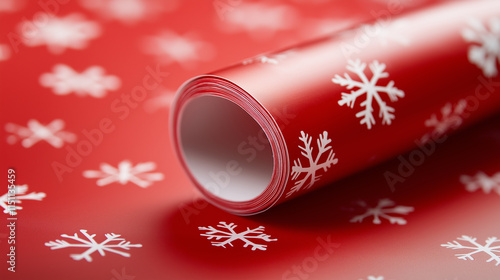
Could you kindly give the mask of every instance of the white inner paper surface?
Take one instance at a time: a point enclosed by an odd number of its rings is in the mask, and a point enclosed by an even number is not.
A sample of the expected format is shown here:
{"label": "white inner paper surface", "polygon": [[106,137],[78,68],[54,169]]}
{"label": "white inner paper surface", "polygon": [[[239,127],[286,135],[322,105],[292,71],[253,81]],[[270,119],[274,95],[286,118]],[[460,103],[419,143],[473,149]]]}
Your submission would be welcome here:
{"label": "white inner paper surface", "polygon": [[180,133],[180,141],[185,161],[191,173],[203,188],[222,199],[235,202],[247,201],[256,198],[266,189],[270,182],[273,172],[273,155],[268,139],[259,124],[246,112],[240,106],[224,98],[213,96],[201,96],[190,100],[185,106],[181,114]]}

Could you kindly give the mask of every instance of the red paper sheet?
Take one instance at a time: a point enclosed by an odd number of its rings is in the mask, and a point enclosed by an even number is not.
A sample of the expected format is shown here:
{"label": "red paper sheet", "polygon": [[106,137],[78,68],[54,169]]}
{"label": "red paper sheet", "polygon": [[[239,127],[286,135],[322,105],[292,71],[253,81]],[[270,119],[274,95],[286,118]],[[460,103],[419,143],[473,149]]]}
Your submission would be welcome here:
{"label": "red paper sheet", "polygon": [[[411,108],[413,87],[435,89],[422,78],[431,73],[422,72],[417,84],[391,66],[406,66],[402,58],[390,64],[384,60],[389,76],[383,80],[405,91],[405,96],[394,103],[396,117],[388,127],[375,115],[376,123],[369,131],[355,115],[361,107],[336,106],[345,121],[362,136],[356,140],[365,143],[365,133],[398,127],[416,134],[405,134],[409,141],[394,146],[394,155],[373,159],[367,166],[328,178],[327,173],[354,159],[341,158],[340,139],[328,130],[332,148],[339,160],[314,186],[327,185],[254,216],[236,216],[209,204],[196,188],[176,156],[169,127],[174,92],[188,79],[245,60],[248,68],[263,69],[282,57],[267,58],[258,55],[353,27],[352,31],[339,33],[347,39],[359,35],[351,44],[362,51],[365,31],[358,25],[380,19],[396,25],[396,19],[414,12],[418,13],[446,1],[225,1],[87,0],[71,1],[0,1],[0,83],[2,171],[7,181],[0,193],[3,212],[0,230],[0,279],[367,279],[498,279],[500,264],[500,228],[496,220],[500,210],[499,117],[492,109],[498,99],[498,45],[498,15],[476,21],[467,16],[454,17],[450,9],[447,22],[434,23],[437,34],[454,20],[462,20],[456,44],[448,43],[449,55],[460,57],[454,66],[468,67],[465,73],[450,66],[458,76],[443,72],[441,78],[491,96],[478,102],[478,109],[461,116],[460,101],[444,88],[445,95],[434,95],[433,109]],[[430,133],[434,124],[440,124],[440,141],[416,148],[409,143],[422,136],[402,116],[409,113],[405,107],[427,116]],[[380,51],[410,49],[417,41],[381,35],[368,38]],[[312,146],[325,128],[319,126],[308,132],[299,125],[288,135],[296,141],[291,147],[290,166],[300,156],[300,130],[312,137]],[[349,72],[345,58],[329,76],[329,85],[337,88],[339,94],[348,90],[330,80]],[[494,2],[472,1],[471,13],[483,6],[494,7]],[[428,57],[415,54],[404,59],[425,62]],[[293,107],[279,112],[283,122],[291,115]],[[442,50],[443,40],[428,40]],[[15,204],[11,196],[8,190],[16,188]],[[387,183],[387,174],[393,174],[393,183]],[[486,14],[498,11],[490,7]],[[373,59],[368,59],[366,73]]]}

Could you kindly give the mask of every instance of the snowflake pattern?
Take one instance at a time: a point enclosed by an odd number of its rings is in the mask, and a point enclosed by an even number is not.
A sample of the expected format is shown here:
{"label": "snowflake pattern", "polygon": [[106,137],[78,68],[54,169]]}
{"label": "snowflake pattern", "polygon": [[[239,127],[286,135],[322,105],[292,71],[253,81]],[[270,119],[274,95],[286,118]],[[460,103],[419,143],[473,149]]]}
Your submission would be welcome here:
{"label": "snowflake pattern", "polygon": [[74,260],[78,261],[84,259],[90,263],[92,260],[91,254],[97,251],[101,256],[105,256],[106,251],[120,255],[124,257],[130,257],[129,253],[118,250],[118,249],[129,250],[132,248],[138,248],[143,246],[140,244],[131,244],[123,238],[120,238],[121,235],[112,233],[105,234],[106,239],[100,243],[97,243],[94,238],[96,234],[89,235],[86,230],[82,229],[80,231],[87,239],[80,238],[77,233],[71,236],[66,234],[62,234],[61,237],[77,241],[78,243],[70,243],[64,240],[58,240],[47,242],[44,245],[54,250],[73,247],[76,248],[89,248],[80,254],[70,254],[70,257]]}
{"label": "snowflake pattern", "polygon": [[[382,276],[369,276],[368,275],[367,280],[384,280],[384,277]],[[360,279],[358,280],[362,280],[364,279]]]}
{"label": "snowflake pattern", "polygon": [[432,136],[438,138],[445,135],[449,132],[458,128],[463,122],[465,118],[464,113],[467,107],[467,101],[461,98],[454,107],[450,102],[441,108],[441,119],[436,114],[432,114],[430,118],[425,121],[425,126],[433,129],[432,132],[428,133],[422,138],[423,142],[427,142]]}
{"label": "snowflake pattern", "polygon": [[131,182],[142,188],[146,188],[150,186],[153,181],[159,181],[163,180],[164,176],[161,172],[151,173],[146,173],[155,169],[157,165],[153,162],[138,163],[137,165],[133,166],[131,162],[127,160],[119,162],[117,169],[107,163],[103,163],[99,166],[101,170],[87,170],[83,172],[83,176],[87,178],[99,178],[96,183],[99,186],[104,186],[116,182],[124,185]]}
{"label": "snowflake pattern", "polygon": [[259,239],[268,242],[275,241],[278,239],[270,239],[271,236],[263,233],[265,228],[264,226],[260,226],[256,228],[252,229],[247,227],[247,230],[239,233],[236,233],[234,229],[238,226],[233,223],[228,224],[222,221],[216,226],[224,229],[222,230],[217,229],[212,226],[206,227],[198,227],[198,229],[202,231],[207,231],[199,235],[206,236],[208,240],[212,240],[214,238],[217,240],[225,239],[224,241],[211,241],[212,246],[227,248],[224,246],[229,245],[233,247],[232,242],[238,239],[246,243],[242,246],[245,247],[252,246],[252,251],[259,250],[266,250],[267,245],[261,244],[257,244],[249,239]]}
{"label": "snowflake pattern", "polygon": [[[324,131],[317,140],[318,151],[315,158],[313,155],[313,148],[311,145],[312,137],[302,131],[299,140],[303,142],[304,146],[298,146],[302,150],[301,154],[308,159],[308,166],[304,167],[299,158],[294,161],[291,174],[293,180],[297,180],[294,185],[286,195],[287,198],[294,193],[300,191],[305,186],[305,190],[311,187],[320,179],[321,175],[316,174],[318,170],[323,169],[324,172],[333,165],[337,164],[338,160],[333,152],[332,147],[328,144],[332,143],[330,138],[329,140],[327,131]],[[298,180],[297,179],[303,172],[305,175],[302,179]],[[325,159],[323,155],[328,151],[330,151]],[[324,160],[321,163],[320,160]],[[306,186],[306,182],[308,182]]]}
{"label": "snowflake pattern", "polygon": [[476,173],[476,175],[472,176],[465,175],[461,175],[459,179],[462,184],[464,184],[467,191],[472,192],[482,189],[484,193],[488,194],[493,191],[500,195],[500,172],[495,173],[491,177],[481,171]]}
{"label": "snowflake pattern", "polygon": [[247,65],[255,63],[268,64],[272,64],[277,65],[281,61],[285,59],[295,52],[293,50],[289,50],[284,52],[280,53],[265,55],[261,55],[248,59],[244,60],[242,63],[243,65]]}
{"label": "snowflake pattern", "polygon": [[390,199],[385,198],[379,200],[377,206],[371,207],[364,201],[359,201],[358,204],[365,209],[366,209],[365,213],[356,216],[351,219],[350,222],[353,223],[359,222],[360,223],[367,217],[373,216],[373,224],[381,224],[381,218],[385,218],[392,224],[404,225],[408,222],[404,218],[395,216],[391,216],[390,214],[395,214],[406,215],[411,212],[414,211],[414,207],[406,206],[396,206],[395,202]]}
{"label": "snowflake pattern", "polygon": [[23,147],[28,148],[41,141],[45,141],[54,147],[59,148],[63,147],[64,143],[67,142],[71,143],[76,141],[76,135],[70,132],[63,131],[65,125],[64,120],[56,119],[45,126],[36,120],[30,119],[27,123],[27,128],[13,123],[7,123],[4,128],[7,132],[12,134],[7,137],[7,143],[12,145],[18,142],[17,141],[22,139],[21,144]]}
{"label": "snowflake pattern", "polygon": [[488,22],[486,27],[479,19],[475,18],[469,20],[469,26],[462,30],[462,36],[465,41],[471,44],[468,51],[468,59],[470,63],[474,64],[481,69],[486,77],[495,77],[498,75],[497,60],[500,64],[500,18],[496,18],[492,17]]}
{"label": "snowflake pattern", "polygon": [[226,12],[219,23],[218,27],[222,32],[231,33],[246,32],[255,40],[260,41],[272,38],[278,31],[291,29],[298,25],[299,15],[295,9],[287,5],[276,5],[264,3],[250,3],[242,2],[242,4]]}
{"label": "snowflake pattern", "polygon": [[79,0],[80,4],[85,8],[97,13],[104,18],[117,20],[125,24],[134,24],[140,21],[154,18],[164,11],[171,11],[178,7],[178,0],[160,1],[162,0]]}
{"label": "snowflake pattern", "polygon": [[151,36],[144,39],[142,47],[144,52],[147,54],[154,55],[160,63],[168,64],[177,63],[184,68],[192,68],[198,61],[209,61],[215,56],[215,48],[210,44],[200,39],[194,34],[179,35],[171,31],[165,31],[156,36]]}
{"label": "snowflake pattern", "polygon": [[[60,54],[64,52],[66,48],[79,49],[84,49],[87,45],[89,40],[96,38],[100,35],[100,27],[96,22],[85,20],[81,14],[71,14],[61,18],[52,15],[48,18],[47,22],[39,23],[35,21],[25,21],[21,23],[19,27],[22,33],[23,41],[24,44],[31,47],[42,45],[47,45],[49,51],[54,54]],[[36,28],[22,28],[25,26],[33,26]]]}
{"label": "snowflake pattern", "polygon": [[379,117],[382,118],[382,124],[390,125],[395,117],[394,113],[395,109],[389,106],[381,98],[380,93],[386,93],[389,97],[391,102],[395,102],[399,98],[403,98],[405,95],[403,91],[394,87],[394,81],[391,80],[386,86],[379,86],[377,84],[381,78],[386,78],[390,75],[385,71],[386,65],[375,60],[369,66],[372,73],[370,81],[365,74],[366,63],[363,63],[359,60],[348,60],[347,70],[351,71],[359,77],[360,81],[353,80],[346,72],[343,78],[337,74],[331,81],[347,88],[347,89],[358,88],[356,91],[352,90],[351,93],[342,93],[342,98],[337,102],[341,106],[346,105],[353,108],[357,97],[366,94],[366,100],[359,104],[366,109],[357,113],[356,117],[361,118],[360,124],[365,124],[369,130],[375,122],[373,115],[373,101],[375,100],[379,107]]}
{"label": "snowflake pattern", "polygon": [[91,66],[81,73],[77,72],[67,65],[62,64],[58,64],[53,67],[53,73],[45,73],[41,75],[39,80],[41,85],[45,87],[50,87],[56,95],[66,95],[73,92],[80,96],[88,95],[93,97],[100,98],[104,97],[108,90],[115,90],[119,88],[121,82],[117,76],[109,75],[105,75],[105,70],[99,66]]}
{"label": "snowflake pattern", "polygon": [[[484,246],[475,241],[478,239],[469,236],[463,235],[457,238],[458,241],[448,242],[447,244],[441,244],[441,246],[447,248],[455,250],[460,249],[464,249],[473,250],[469,253],[454,254],[458,259],[465,260],[474,260],[473,255],[478,253],[483,252],[491,257],[486,261],[489,262],[496,261],[496,266],[500,265],[500,256],[495,253],[500,253],[500,243],[495,243],[500,241],[497,237],[490,237],[486,239]],[[462,245],[459,241],[464,241],[468,242],[471,246]],[[495,244],[497,246],[491,246]]]}
{"label": "snowflake pattern", "polygon": [[[17,215],[17,210],[24,209],[19,204],[24,200],[33,200],[40,201],[47,196],[42,192],[37,192],[27,193],[28,189],[28,184],[23,185],[15,185],[14,192],[15,190],[15,195],[9,195],[8,192],[1,196],[0,197],[0,205],[4,208],[3,212],[12,215]],[[8,205],[9,200],[16,202],[14,204]]]}

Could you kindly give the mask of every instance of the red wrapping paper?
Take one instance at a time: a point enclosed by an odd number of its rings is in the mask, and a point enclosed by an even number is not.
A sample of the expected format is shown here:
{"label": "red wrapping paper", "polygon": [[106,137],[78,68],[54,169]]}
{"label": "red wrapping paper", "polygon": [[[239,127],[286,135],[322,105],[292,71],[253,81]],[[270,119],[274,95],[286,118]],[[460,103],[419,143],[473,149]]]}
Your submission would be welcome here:
{"label": "red wrapping paper", "polygon": [[[415,42],[381,33],[369,40],[362,34],[374,34],[355,24],[379,18],[389,22],[415,11],[431,11],[433,6],[448,1],[420,0],[298,0],[246,1],[74,0],[0,0],[0,165],[4,180],[0,195],[0,279],[92,279],[115,280],[164,279],[281,279],[411,280],[497,279],[500,267],[498,214],[500,210],[500,119],[498,114],[472,125],[475,110],[465,110],[461,102],[446,99],[426,120],[428,130],[440,135],[423,149],[415,148],[377,165],[343,178],[307,194],[299,193],[293,202],[277,205],[261,215],[243,216],[231,214],[212,205],[198,192],[176,156],[168,126],[175,90],[188,79],[265,51],[278,49],[355,25],[345,36],[360,35],[344,42],[365,51],[366,40],[380,50],[398,48]],[[467,15],[463,20],[468,39],[471,67],[477,65],[479,96],[498,93],[499,83],[487,77],[478,65],[487,65],[487,73],[499,68],[499,62],[483,56],[482,38],[499,38],[494,18],[473,22]],[[15,170],[16,216],[8,211],[9,169]],[[383,125],[375,114],[376,123],[370,131],[396,125],[404,97],[389,105],[396,108],[396,117],[390,126]],[[259,147],[247,133],[244,137],[244,160],[252,155],[249,149]],[[359,128],[358,108],[344,107],[355,128]],[[288,108],[272,112],[283,122],[295,120]],[[333,133],[329,131],[330,144],[340,162],[326,170],[331,172],[342,163]],[[388,77],[382,81],[395,80],[395,87],[403,89],[387,64]],[[308,131],[316,153],[318,133]],[[332,73],[329,80],[346,72],[357,78],[342,65],[340,73]],[[303,144],[299,131],[292,148]],[[478,113],[490,99],[478,100]],[[260,56],[261,60],[274,66],[275,60]],[[307,165],[307,159],[300,155],[301,164]],[[469,109],[475,108],[473,100],[469,98]],[[315,184],[324,184],[323,177]]]}
{"label": "red wrapping paper", "polygon": [[[339,32],[329,37],[276,52],[261,55],[208,75],[197,77],[185,83],[178,93],[172,116],[172,132],[176,151],[194,183],[210,202],[232,213],[245,215],[263,212],[274,205],[335,181],[416,147],[420,148],[410,155],[410,165],[415,165],[427,155],[446,132],[482,119],[497,111],[500,106],[500,96],[492,91],[492,86],[499,83],[498,73],[494,66],[498,42],[491,33],[498,32],[496,19],[500,6],[496,3],[457,2],[429,8],[398,17],[389,22],[382,18],[352,30]],[[385,178],[390,186],[402,180],[405,174],[385,173]],[[388,46],[388,39],[396,42]],[[491,23],[486,28],[481,23]]]}

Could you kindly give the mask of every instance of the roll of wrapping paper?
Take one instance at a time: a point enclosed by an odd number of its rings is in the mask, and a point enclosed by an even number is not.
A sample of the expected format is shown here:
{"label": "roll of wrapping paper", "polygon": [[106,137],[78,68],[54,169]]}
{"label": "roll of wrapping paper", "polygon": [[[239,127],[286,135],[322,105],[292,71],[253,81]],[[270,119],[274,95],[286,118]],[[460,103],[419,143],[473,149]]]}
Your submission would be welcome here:
{"label": "roll of wrapping paper", "polygon": [[500,1],[473,1],[442,4],[396,17],[386,15],[373,22],[340,32],[313,42],[303,43],[288,49],[257,56],[227,68],[189,80],[178,91],[172,112],[172,132],[174,145],[183,166],[196,186],[211,203],[234,214],[247,215],[263,212],[273,206],[325,185],[334,187],[335,181],[405,152],[409,152],[402,160],[402,168],[382,174],[390,186],[403,180],[411,166],[421,164],[446,138],[447,133],[476,122],[496,112],[500,106],[499,80],[500,40]]}

